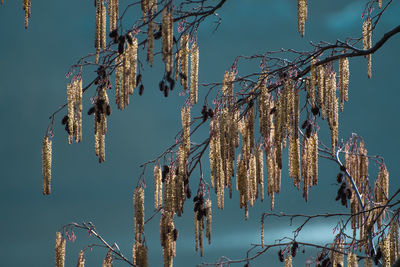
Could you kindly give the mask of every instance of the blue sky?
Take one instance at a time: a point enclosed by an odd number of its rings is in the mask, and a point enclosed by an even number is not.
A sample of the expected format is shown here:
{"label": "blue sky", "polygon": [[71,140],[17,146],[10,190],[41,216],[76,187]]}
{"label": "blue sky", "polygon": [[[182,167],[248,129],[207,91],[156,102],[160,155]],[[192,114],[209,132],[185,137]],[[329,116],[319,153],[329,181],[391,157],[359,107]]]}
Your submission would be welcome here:
{"label": "blue sky", "polygon": [[[173,138],[180,127],[179,111],[185,100],[176,90],[167,100],[160,94],[157,85],[163,73],[159,56],[154,68],[145,67],[143,78],[146,89],[142,97],[135,93],[131,98],[131,103],[123,113],[114,108],[109,121],[109,131],[106,138],[106,162],[99,165],[94,154],[92,118],[84,115],[83,140],[81,144],[68,145],[66,135],[59,122],[63,116],[58,116],[53,145],[52,195],[45,197],[41,195],[41,144],[48,122],[47,117],[66,100],[66,72],[79,58],[93,51],[95,12],[92,1],[32,1],[32,16],[28,30],[23,27],[23,11],[20,2],[6,0],[0,8],[0,120],[1,124],[0,165],[2,169],[0,192],[0,248],[4,266],[53,266],[55,232],[69,222],[92,221],[110,243],[117,242],[122,251],[130,258],[133,236],[133,218],[132,195],[141,171],[139,165],[159,154],[173,142]],[[309,1],[309,17],[306,27],[306,35],[303,40],[297,32],[297,13],[295,1],[283,0],[279,1],[265,0],[233,1],[217,12],[223,21],[217,32],[212,34],[212,19],[205,22],[199,32],[200,60],[199,82],[220,82],[237,55],[249,55],[282,48],[310,49],[309,41],[331,41],[348,36],[359,36],[361,32],[363,1]],[[339,119],[339,138],[347,138],[353,131],[363,136],[369,153],[383,155],[391,176],[390,193],[400,187],[399,138],[398,100],[399,96],[398,69],[400,39],[397,35],[373,56],[373,78],[369,80],[366,73],[366,61],[362,59],[350,59],[350,76],[349,101]],[[213,230],[211,246],[206,245],[203,260],[194,250],[194,229],[191,201],[186,202],[184,217],[176,219],[176,225],[181,234],[177,244],[176,266],[192,266],[203,261],[212,262],[224,255],[230,258],[242,258],[250,243],[258,241],[260,213],[269,209],[269,200],[255,205],[250,211],[250,221],[244,221],[244,211],[239,209],[237,192],[231,200],[226,199],[226,208],[222,211],[213,208]],[[309,203],[305,203],[300,192],[294,189],[285,172],[283,176],[282,192],[276,199],[276,211],[315,213],[325,212],[328,206],[332,212],[345,211],[334,199],[338,187],[333,184],[338,169],[331,163],[320,159],[320,184],[311,190]],[[159,242],[159,217],[145,227],[147,241],[150,248],[151,266],[160,266],[162,258]],[[332,230],[333,221],[318,221],[299,237],[310,242],[328,243]],[[272,241],[296,229],[286,219],[266,221],[266,240]],[[386,31],[399,24],[400,3],[396,1],[383,19],[372,40],[377,40]],[[77,242],[67,244],[67,266],[74,265],[80,248],[90,243],[85,232],[77,232]],[[151,214],[153,202],[151,173],[147,173],[148,187],[146,194],[146,216]],[[252,266],[281,266],[274,252],[272,256],[264,255]],[[101,264],[105,251],[88,252],[87,267]],[[316,250],[310,250],[296,258],[295,265],[304,263],[306,258],[316,254]],[[239,76],[258,68],[258,62],[253,66],[239,67]],[[90,107],[90,97],[94,92],[93,87],[84,98],[84,112]],[[93,68],[83,74],[84,84],[93,78]],[[132,12],[129,20],[133,21],[136,13]],[[200,89],[200,99],[206,93]],[[128,1],[121,1],[124,7]],[[207,134],[207,128],[200,133]]]}

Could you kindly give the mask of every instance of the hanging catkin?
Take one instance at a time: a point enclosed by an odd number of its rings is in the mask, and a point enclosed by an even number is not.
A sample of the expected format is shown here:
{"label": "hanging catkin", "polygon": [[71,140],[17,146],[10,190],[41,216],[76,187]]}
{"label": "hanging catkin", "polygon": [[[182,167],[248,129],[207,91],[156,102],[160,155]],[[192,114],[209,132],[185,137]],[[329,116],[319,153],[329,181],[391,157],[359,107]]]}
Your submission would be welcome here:
{"label": "hanging catkin", "polygon": [[157,163],[154,167],[154,193],[155,205],[155,209],[158,209],[162,207],[162,173],[161,169]]}
{"label": "hanging catkin", "polygon": [[191,49],[192,52],[190,58],[191,62],[190,73],[190,101],[193,106],[196,102],[197,104],[198,92],[198,79],[199,59],[199,49],[197,43],[194,43]]}
{"label": "hanging catkin", "polygon": [[302,37],[304,37],[305,31],[305,23],[307,19],[307,0],[297,0],[298,6],[298,30]]}
{"label": "hanging catkin", "polygon": [[188,88],[188,65],[189,59],[188,61],[189,53],[189,34],[184,34],[181,38],[181,47],[179,53],[179,64],[177,64],[178,71],[177,71],[176,75],[179,75],[180,82],[184,89],[185,90],[189,89]]}
{"label": "hanging catkin", "polygon": [[77,267],[83,267],[85,266],[84,251],[85,250],[81,250],[79,254],[77,265]]}
{"label": "hanging catkin", "polygon": [[65,263],[65,256],[66,242],[65,238],[63,238],[60,232],[57,232],[56,235],[56,242],[55,246],[56,260],[55,258],[56,263],[56,267],[64,267]]}
{"label": "hanging catkin", "polygon": [[150,62],[150,66],[152,67],[153,65],[154,57],[153,53],[154,43],[154,37],[153,24],[152,17],[150,17],[149,20],[148,25],[147,46],[147,61]]}
{"label": "hanging catkin", "polygon": [[379,8],[382,8],[382,0],[379,0]]}
{"label": "hanging catkin", "polygon": [[99,57],[100,50],[104,49],[106,46],[106,13],[107,11],[103,0],[96,0],[96,20],[95,41],[96,55],[95,62],[97,65]]}
{"label": "hanging catkin", "polygon": [[[389,174],[385,165],[386,164],[381,164],[377,179],[375,181],[375,186],[374,191],[375,199],[374,199],[377,205],[382,206],[386,205],[387,201],[388,201],[389,185]],[[381,208],[376,209],[376,215],[377,217],[380,213],[381,214],[377,219],[378,230],[379,229],[380,229],[382,225],[382,221],[385,217],[385,208],[383,207]]]}
{"label": "hanging catkin", "polygon": [[311,104],[314,109],[315,106],[315,88],[317,84],[317,69],[315,65],[316,61],[317,62],[315,58],[313,56],[310,63],[310,80],[308,88],[308,94],[310,98]]}
{"label": "hanging catkin", "polygon": [[109,21],[109,28],[110,32],[117,29],[117,22],[119,15],[119,0],[108,0],[108,5]]}
{"label": "hanging catkin", "polygon": [[74,135],[76,142],[80,142],[82,138],[82,79],[76,79],[67,85],[67,91],[68,113],[68,123],[67,121],[68,129],[69,134],[68,139],[69,144],[72,144]]}
{"label": "hanging catkin", "polygon": [[169,7],[165,7],[162,12],[162,60],[164,61],[165,65],[165,69],[167,73],[171,73],[173,66],[172,50],[173,48],[173,20],[172,11],[168,11]]}
{"label": "hanging catkin", "polygon": [[[366,50],[371,49],[372,45],[372,25],[371,18],[367,18],[363,23],[362,31],[363,39],[363,49]],[[368,65],[368,77],[371,78],[372,76],[372,69],[371,64],[372,66],[372,55],[370,54],[367,55]]]}
{"label": "hanging catkin", "polygon": [[95,151],[100,163],[105,161],[105,135],[107,131],[107,116],[110,112],[109,101],[105,88],[102,87],[99,92],[94,106],[95,108],[94,128],[95,134]]}
{"label": "hanging catkin", "polygon": [[133,200],[134,208],[134,215],[135,235],[135,241],[141,242],[142,240],[142,235],[144,235],[144,191],[142,187],[137,187],[134,192]]}
{"label": "hanging catkin", "polygon": [[181,110],[181,114],[182,134],[182,142],[184,146],[185,150],[185,151],[188,155],[190,151],[190,107],[188,106],[183,106]]}
{"label": "hanging catkin", "polygon": [[292,267],[292,255],[290,255],[285,258],[284,266],[287,267]]}
{"label": "hanging catkin", "polygon": [[318,105],[320,109],[322,119],[325,119],[325,67],[321,65],[317,66],[317,73],[318,93]]}
{"label": "hanging catkin", "polygon": [[133,259],[133,263],[135,266],[142,267],[148,267],[148,261],[147,250],[148,252],[147,246],[146,246],[140,242],[136,241],[135,242],[132,251]]}
{"label": "hanging catkin", "polygon": [[176,254],[176,243],[177,231],[175,228],[173,219],[174,213],[169,211],[164,210],[161,215],[160,228],[160,235],[161,245],[163,248],[163,257],[164,267],[173,267],[173,259]]}
{"label": "hanging catkin", "polygon": [[49,195],[51,192],[51,172],[52,152],[52,141],[48,138],[47,134],[43,139],[42,152],[42,164],[43,184],[43,189],[42,191],[43,195]]}
{"label": "hanging catkin", "polygon": [[349,75],[349,62],[347,57],[339,59],[339,77],[340,97],[340,110],[343,111],[344,102],[348,102],[348,95]]}
{"label": "hanging catkin", "polygon": [[[31,15],[31,0],[23,0],[23,9],[25,12],[25,29],[29,28],[28,27],[28,21]],[[1,0],[1,4],[3,4],[3,0]]]}
{"label": "hanging catkin", "polygon": [[109,249],[106,255],[106,256],[103,261],[102,267],[112,267],[113,265],[113,258],[112,253],[114,252],[110,249]]}
{"label": "hanging catkin", "polygon": [[209,198],[205,201],[206,215],[206,236],[208,239],[208,243],[211,244],[211,234],[212,216],[212,212],[211,201]]}
{"label": "hanging catkin", "polygon": [[398,216],[395,216],[392,220],[390,224],[390,229],[389,227],[390,235],[390,241],[389,239],[390,245],[390,262],[392,265],[399,256],[400,251],[399,250],[399,229]]}

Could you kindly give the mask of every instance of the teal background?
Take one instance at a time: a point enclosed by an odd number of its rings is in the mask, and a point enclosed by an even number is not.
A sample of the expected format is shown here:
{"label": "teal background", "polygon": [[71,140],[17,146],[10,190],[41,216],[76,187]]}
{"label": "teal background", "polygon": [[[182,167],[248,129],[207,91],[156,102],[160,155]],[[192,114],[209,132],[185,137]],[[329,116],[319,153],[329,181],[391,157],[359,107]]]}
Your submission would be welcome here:
{"label": "teal background", "polygon": [[[161,58],[156,57],[154,69],[146,65],[143,74],[145,89],[143,97],[135,92],[127,109],[122,113],[114,107],[109,120],[109,129],[106,139],[106,163],[99,164],[94,154],[93,135],[93,119],[85,114],[83,118],[83,143],[68,145],[66,134],[59,122],[65,112],[58,115],[53,143],[52,195],[42,196],[41,145],[48,123],[48,116],[66,101],[66,72],[80,57],[93,52],[95,13],[92,1],[32,1],[32,14],[28,30],[24,30],[24,15],[21,1],[6,0],[0,8],[0,169],[0,253],[2,266],[54,266],[55,232],[69,222],[93,221],[102,236],[111,243],[116,242],[126,256],[130,259],[133,239],[133,218],[132,195],[141,171],[138,165],[153,158],[174,142],[174,136],[180,128],[180,109],[186,100],[175,90],[168,99],[162,96],[157,85],[162,75]],[[297,31],[297,1],[250,0],[246,1],[231,0],[217,12],[223,21],[216,33],[212,33],[214,17],[209,19],[199,29],[200,64],[199,83],[220,82],[237,55],[250,55],[283,48],[310,50],[309,42],[323,40],[333,42],[338,38],[361,35],[361,14],[365,1],[309,1],[308,19],[305,38],[301,38]],[[384,156],[390,175],[390,193],[400,188],[399,139],[399,56],[400,36],[395,36],[373,56],[373,79],[367,79],[366,59],[350,59],[350,74],[349,101],[340,117],[339,138],[346,138],[353,132],[363,136],[369,153]],[[212,245],[205,245],[205,255],[202,259],[194,250],[194,227],[191,201],[186,201],[184,217],[176,219],[176,227],[180,230],[174,266],[193,266],[202,262],[215,262],[222,254],[232,259],[243,258],[251,243],[259,243],[260,213],[269,210],[269,199],[250,208],[250,220],[244,221],[244,211],[239,209],[238,195],[235,191],[233,200],[225,199],[225,210],[218,210],[213,200],[213,222]],[[319,213],[345,211],[334,199],[338,187],[334,184],[337,168],[333,163],[320,159],[319,185],[310,190],[309,203],[305,203],[300,192],[294,189],[284,170],[282,178],[282,193],[276,197],[275,211],[293,213]],[[335,221],[321,220],[305,228],[300,240],[324,244],[330,242]],[[149,248],[150,266],[162,266],[162,256],[159,238],[159,215],[144,228]],[[296,221],[290,227],[289,220],[271,220],[265,223],[266,242],[273,243],[275,239],[290,235],[296,227]],[[399,24],[400,1],[393,1],[392,7],[388,10],[376,30],[373,40],[377,40],[386,32]],[[95,240],[88,238],[86,232],[76,231],[77,239],[74,243],[68,241],[66,266],[75,266],[79,250]],[[251,266],[282,266],[276,255],[276,249],[257,258]],[[86,266],[100,266],[107,251],[97,249],[86,253]],[[147,171],[146,218],[153,212],[152,172]],[[315,257],[317,250],[307,248],[305,254],[295,258],[294,266],[303,265],[308,257]],[[239,75],[244,75],[258,68],[259,61],[239,66]],[[92,87],[84,97],[84,112],[90,107],[90,97],[95,93]],[[84,85],[94,77],[94,69],[87,69],[82,76]],[[192,141],[201,142],[208,132],[206,126]],[[131,12],[127,17],[129,24],[139,17],[139,12]],[[197,183],[195,175],[191,181],[193,192]],[[372,178],[376,172],[374,164],[370,162]],[[120,0],[121,7],[127,6],[128,1]],[[326,134],[320,137],[328,142],[330,136]],[[200,100],[206,94],[200,87]],[[122,266],[121,262],[115,262],[115,266]],[[146,51],[139,51],[143,58]]]}

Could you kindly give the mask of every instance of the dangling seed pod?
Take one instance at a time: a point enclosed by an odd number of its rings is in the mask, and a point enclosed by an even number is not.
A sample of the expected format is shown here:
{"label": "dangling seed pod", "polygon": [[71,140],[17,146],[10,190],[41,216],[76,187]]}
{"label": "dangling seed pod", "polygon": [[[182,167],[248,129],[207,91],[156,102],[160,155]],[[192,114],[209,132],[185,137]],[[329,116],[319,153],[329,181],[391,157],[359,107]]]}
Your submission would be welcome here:
{"label": "dangling seed pod", "polygon": [[42,152],[42,164],[43,184],[43,192],[42,190],[43,195],[49,195],[51,192],[51,172],[52,152],[52,141],[48,138],[47,134],[43,139]]}
{"label": "dangling seed pod", "polygon": [[65,238],[63,238],[60,232],[57,232],[56,235],[55,254],[56,252],[56,267],[64,267],[65,263],[65,256],[66,242]]}

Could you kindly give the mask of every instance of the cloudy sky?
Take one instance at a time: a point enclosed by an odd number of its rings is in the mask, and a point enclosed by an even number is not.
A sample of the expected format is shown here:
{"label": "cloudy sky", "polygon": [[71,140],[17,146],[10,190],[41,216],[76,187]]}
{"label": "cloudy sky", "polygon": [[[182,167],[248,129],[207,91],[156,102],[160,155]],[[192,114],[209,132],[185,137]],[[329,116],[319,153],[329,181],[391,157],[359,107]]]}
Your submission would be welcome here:
{"label": "cloudy sky", "polygon": [[[157,57],[154,69],[146,67],[142,77],[146,88],[143,97],[135,93],[131,98],[131,103],[123,113],[115,108],[109,119],[109,129],[106,139],[106,163],[99,164],[94,154],[92,117],[83,115],[83,143],[68,145],[66,134],[59,122],[63,116],[58,116],[53,143],[52,195],[44,197],[41,193],[41,145],[48,123],[48,116],[66,101],[66,72],[80,57],[93,52],[95,13],[92,1],[32,1],[32,16],[28,30],[24,30],[24,15],[20,1],[5,0],[0,9],[0,116],[1,128],[0,157],[1,175],[0,184],[0,253],[4,266],[54,266],[55,232],[69,222],[92,221],[110,244],[116,242],[123,252],[130,258],[133,238],[133,219],[132,194],[141,171],[140,164],[155,157],[171,144],[176,133],[180,128],[180,109],[186,100],[175,91],[168,99],[162,96],[157,87],[162,75],[161,59]],[[223,21],[217,32],[213,33],[213,19],[206,21],[199,31],[200,63],[199,82],[220,82],[237,55],[250,55],[283,48],[310,49],[309,41],[332,41],[361,34],[361,15],[365,1],[309,1],[309,18],[306,25],[306,37],[301,39],[297,31],[297,1],[250,0],[246,1],[232,0],[217,12]],[[398,71],[400,37],[396,36],[373,56],[373,78],[369,80],[366,73],[366,61],[362,59],[350,59],[350,76],[349,101],[339,119],[339,138],[346,138],[353,132],[363,136],[369,153],[383,156],[390,172],[390,193],[400,187],[399,138],[398,100],[400,93],[397,77]],[[232,201],[227,199],[225,210],[213,210],[212,245],[205,245],[205,255],[202,259],[194,250],[194,230],[191,201],[186,202],[184,217],[176,219],[176,227],[180,230],[175,266],[193,266],[201,262],[216,262],[221,255],[232,259],[243,258],[251,243],[259,242],[260,214],[269,209],[269,200],[255,205],[250,211],[250,220],[244,221],[244,211],[239,209],[238,195],[235,191]],[[332,163],[320,160],[319,186],[311,189],[309,203],[305,203],[300,192],[294,189],[285,171],[282,177],[282,193],[276,198],[275,211],[313,213],[345,211],[334,199],[338,187],[334,184],[337,168]],[[307,242],[324,243],[330,242],[335,221],[320,220],[305,228],[299,238]],[[158,227],[159,216],[145,227],[151,266],[160,266],[162,261]],[[291,235],[297,221],[291,226],[286,219],[271,219],[265,223],[266,240],[273,243],[275,239]],[[376,40],[399,23],[400,2],[396,1],[383,19],[372,39]],[[67,266],[75,265],[79,249],[92,242],[85,232],[76,231],[77,241],[67,243]],[[258,259],[252,266],[281,266],[274,252]],[[96,250],[87,254],[87,266],[100,266],[106,251]],[[146,217],[152,213],[153,202],[151,173],[147,173],[148,187],[146,191]],[[317,251],[310,249],[294,261],[301,266],[307,257],[315,256]],[[83,85],[93,79],[94,69],[86,69],[83,75]],[[94,93],[93,87],[84,98],[84,111],[90,107],[90,98]],[[239,75],[248,73],[257,66],[240,66]],[[128,19],[133,22],[137,13],[132,13]],[[121,0],[121,7],[129,1]],[[206,94],[200,90],[200,98]]]}

